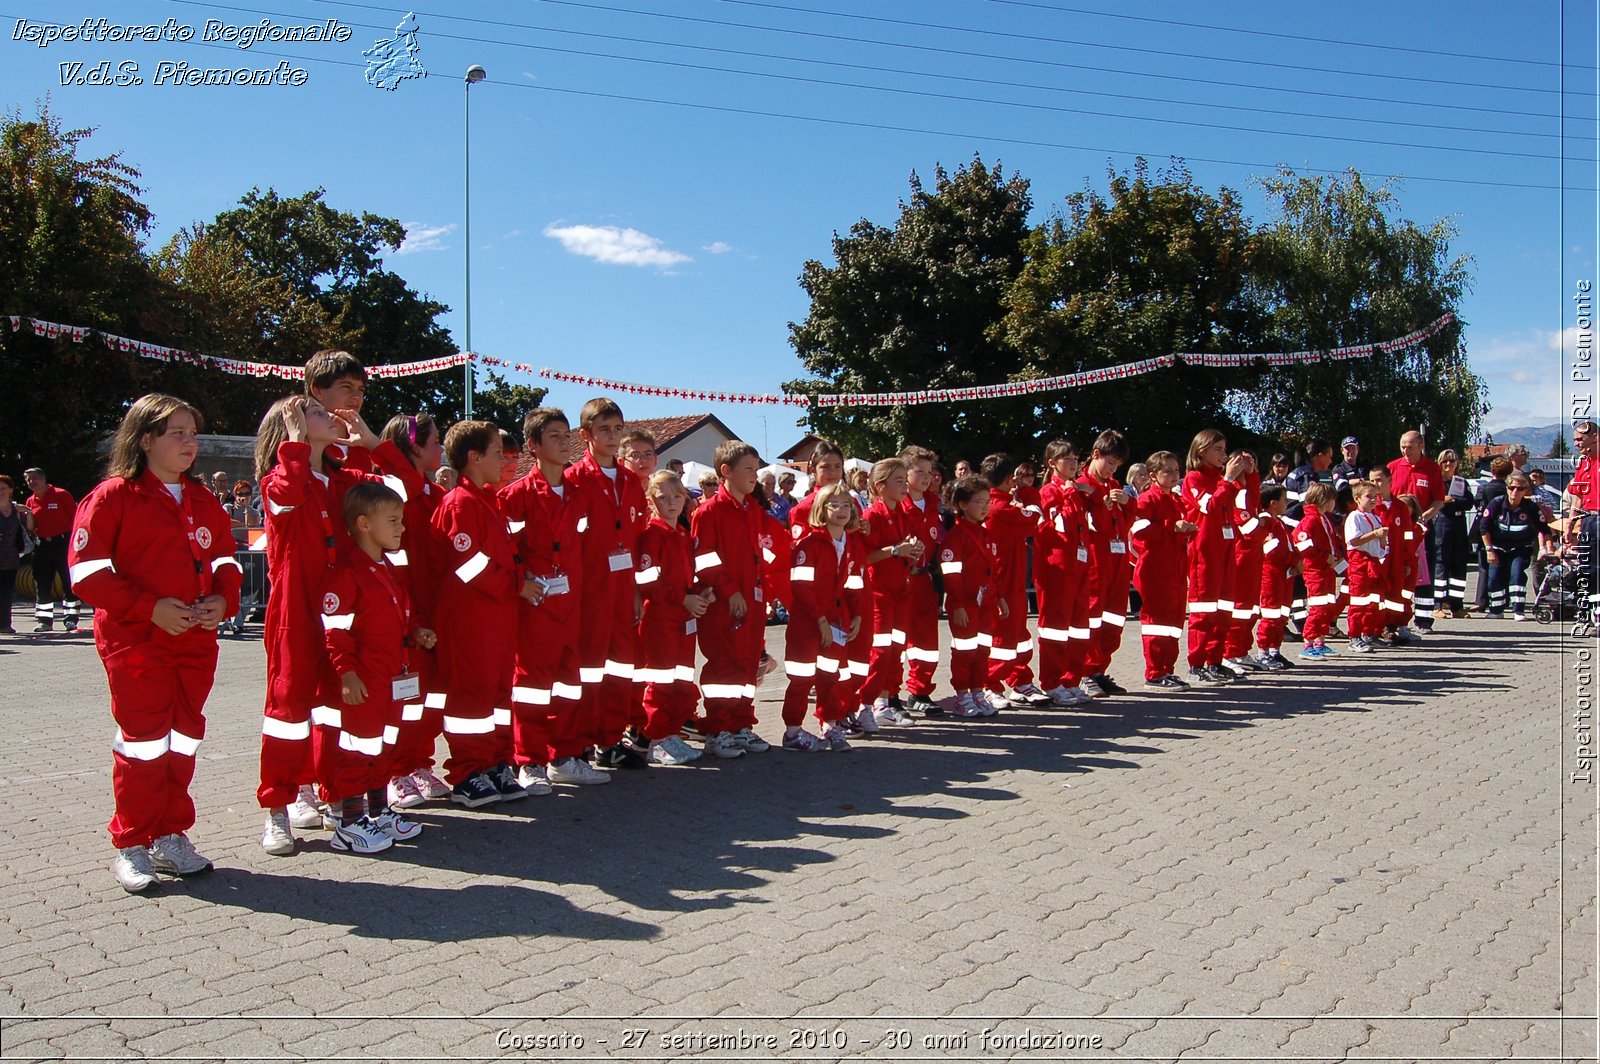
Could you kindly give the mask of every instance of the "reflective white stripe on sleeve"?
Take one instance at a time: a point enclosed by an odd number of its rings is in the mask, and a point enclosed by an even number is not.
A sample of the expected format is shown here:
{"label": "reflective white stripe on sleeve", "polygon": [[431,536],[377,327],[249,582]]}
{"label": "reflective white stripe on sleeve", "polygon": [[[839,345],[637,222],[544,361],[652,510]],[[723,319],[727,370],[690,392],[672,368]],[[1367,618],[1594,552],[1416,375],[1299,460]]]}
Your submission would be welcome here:
{"label": "reflective white stripe on sleeve", "polygon": [[469,583],[484,571],[488,566],[490,560],[487,555],[480,551],[456,569],[454,574],[464,583]]}
{"label": "reflective white stripe on sleeve", "polygon": [[816,676],[817,666],[815,662],[784,660],[784,668],[786,676],[794,678],[810,678]]}
{"label": "reflective white stripe on sleeve", "polygon": [[1102,618],[1105,623],[1121,628],[1126,626],[1126,618],[1123,614],[1111,611],[1107,611],[1102,614]]}
{"label": "reflective white stripe on sleeve", "polygon": [[212,572],[215,573],[222,569],[230,566],[234,568],[242,574],[242,567],[238,561],[232,556],[219,558],[214,560],[212,564]]}
{"label": "reflective white stripe on sleeve", "polygon": [[552,685],[552,697],[570,700],[576,700],[582,698],[582,686],[557,682]]}
{"label": "reflective white stripe on sleeve", "polygon": [[[1337,601],[1337,595],[1319,595],[1308,597],[1307,602],[1308,606],[1312,606],[1329,605]],[[1399,608],[1397,604],[1394,608]]]}
{"label": "reflective white stripe on sleeve", "polygon": [[129,741],[119,729],[113,741],[113,750],[129,760],[148,761],[157,760],[169,751],[169,736],[147,741]]}
{"label": "reflective white stripe on sleeve", "polygon": [[359,737],[347,732],[341,731],[338,740],[338,746],[342,749],[368,756],[377,756],[382,754],[384,745],[382,736],[370,737]]}
{"label": "reflective white stripe on sleeve", "polygon": [[852,575],[846,579],[844,586],[845,590],[863,590],[865,586],[864,578],[860,575]]}
{"label": "reflective white stripe on sleeve", "polygon": [[1016,647],[1019,655],[1030,653],[1035,650],[1035,645],[1033,639],[1023,639]]}
{"label": "reflective white stripe on sleeve", "polygon": [[1210,495],[1201,495],[1198,500],[1199,511],[1203,514],[1208,514],[1211,500]]}
{"label": "reflective white stripe on sleeve", "polygon": [[589,524],[588,516],[583,516],[578,520],[576,527],[577,532],[582,533],[586,531]]}
{"label": "reflective white stripe on sleeve", "polygon": [[322,621],[325,631],[336,630],[349,630],[353,629],[354,613],[330,615],[326,614],[322,615]]}
{"label": "reflective white stripe on sleeve", "polygon": [[168,736],[169,749],[174,753],[191,757],[195,755],[202,741],[201,739],[189,736],[176,730],[171,730]]}
{"label": "reflective white stripe on sleeve", "polygon": [[1018,656],[1016,649],[1000,646],[992,646],[990,652],[990,656],[992,660],[1005,661],[1015,660]]}
{"label": "reflective white stripe on sleeve", "polygon": [[392,747],[397,744],[399,736],[399,728],[394,725],[385,725],[382,741],[384,745]]}
{"label": "reflective white stripe on sleeve", "polygon": [[1249,535],[1253,533],[1259,525],[1259,521],[1257,517],[1252,517],[1239,526],[1239,531],[1245,535]]}
{"label": "reflective white stripe on sleeve", "polygon": [[888,647],[894,644],[892,633],[886,632],[874,632],[872,639],[872,647]]}
{"label": "reflective white stripe on sleeve", "polygon": [[840,673],[840,664],[837,660],[826,657],[819,657],[816,663],[817,668],[824,672],[831,673]]}
{"label": "reflective white stripe on sleeve", "polygon": [[604,679],[606,670],[602,667],[580,667],[580,683],[591,685],[601,683]]}
{"label": "reflective white stripe on sleeve", "polygon": [[734,699],[742,697],[744,690],[743,686],[738,684],[708,684],[701,684],[702,695],[707,699],[721,698],[726,699]]}
{"label": "reflective white stripe on sleeve", "polygon": [[338,708],[326,705],[313,707],[311,711],[311,721],[313,725],[336,728],[342,727],[342,713]]}
{"label": "reflective white stripe on sleeve", "polygon": [[270,717],[263,717],[262,733],[265,737],[288,741],[302,741],[309,740],[311,733],[310,721],[296,722],[285,721]]}
{"label": "reflective white stripe on sleeve", "polygon": [[477,734],[487,734],[493,732],[495,726],[495,722],[492,716],[477,718],[465,718],[446,715],[443,719],[443,729],[445,733],[462,735]]}
{"label": "reflective white stripe on sleeve", "polygon": [[385,557],[391,564],[397,567],[406,567],[409,563],[407,552],[403,550],[386,552]]}
{"label": "reflective white stripe on sleeve", "polygon": [[953,575],[962,573],[963,569],[963,563],[959,561],[941,562],[941,572],[945,575]]}
{"label": "reflective white stripe on sleeve", "polygon": [[402,722],[414,722],[421,721],[423,717],[424,706],[421,704],[406,704],[402,710]]}
{"label": "reflective white stripe on sleeve", "polygon": [[1186,612],[1191,614],[1200,613],[1212,613],[1217,612],[1218,606],[1216,601],[1191,601],[1187,603]]}
{"label": "reflective white stripe on sleeve", "polygon": [[1309,536],[1297,538],[1295,546],[1298,551],[1303,552],[1313,549],[1314,544]]}
{"label": "reflective white stripe on sleeve", "polygon": [[716,551],[710,551],[696,556],[695,561],[696,574],[706,569],[717,566],[722,564],[722,560]]}
{"label": "reflective white stripe on sleeve", "polygon": [[510,534],[515,535],[520,534],[526,526],[526,522],[522,521],[508,521],[507,527]]}
{"label": "reflective white stripe on sleeve", "polygon": [[282,505],[278,504],[270,498],[265,499],[267,507],[269,513],[275,516],[281,515],[290,512],[295,509],[295,505]]}
{"label": "reflective white stripe on sleeve", "polygon": [[641,570],[636,573],[636,584],[640,586],[646,586],[655,583],[659,578],[661,574],[661,570],[660,566],[651,566]]}
{"label": "reflective white stripe on sleeve", "polygon": [[96,572],[103,570],[116,571],[112,560],[108,558],[79,562],[70,566],[69,573],[72,582],[77,583]]}
{"label": "reflective white stripe on sleeve", "polygon": [[774,552],[767,548],[763,547],[762,552],[763,562],[769,565],[776,561],[777,556]]}
{"label": "reflective white stripe on sleeve", "polygon": [[632,664],[620,662],[609,659],[605,663],[604,670],[606,675],[623,679],[632,679],[634,674],[634,668]]}
{"label": "reflective white stripe on sleeve", "polygon": [[1277,536],[1268,535],[1263,542],[1263,553],[1270,553],[1282,542]]}
{"label": "reflective white stripe on sleeve", "polygon": [[815,569],[811,566],[796,566],[791,569],[791,582],[811,582],[815,580]]}
{"label": "reflective white stripe on sleeve", "polygon": [[509,708],[497,707],[493,709],[492,718],[493,724],[497,727],[509,727],[512,723],[512,714]]}
{"label": "reflective white stripe on sleeve", "polygon": [[424,698],[424,706],[429,709],[440,710],[444,709],[446,704],[446,695],[442,692],[428,692]]}
{"label": "reflective white stripe on sleeve", "polygon": [[403,503],[408,501],[408,494],[404,482],[400,477],[391,474],[382,476],[382,482],[399,496]]}
{"label": "reflective white stripe on sleeve", "polygon": [[1154,624],[1142,625],[1142,632],[1144,636],[1172,638],[1176,639],[1181,637],[1183,633],[1181,628]]}
{"label": "reflective white stripe on sleeve", "polygon": [[1137,534],[1147,527],[1150,527],[1151,523],[1148,519],[1141,518],[1133,523],[1129,530],[1130,535]]}

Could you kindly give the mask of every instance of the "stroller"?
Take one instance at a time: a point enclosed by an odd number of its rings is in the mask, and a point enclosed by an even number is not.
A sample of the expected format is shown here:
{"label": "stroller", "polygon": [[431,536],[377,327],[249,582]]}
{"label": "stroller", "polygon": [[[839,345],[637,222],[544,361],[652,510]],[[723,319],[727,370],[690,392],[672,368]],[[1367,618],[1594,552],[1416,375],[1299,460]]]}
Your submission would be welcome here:
{"label": "stroller", "polygon": [[1556,621],[1571,622],[1585,626],[1591,634],[1596,630],[1597,620],[1595,604],[1588,600],[1588,588],[1579,588],[1580,558],[1575,550],[1567,550],[1551,561],[1537,590],[1532,607],[1533,616],[1541,625]]}

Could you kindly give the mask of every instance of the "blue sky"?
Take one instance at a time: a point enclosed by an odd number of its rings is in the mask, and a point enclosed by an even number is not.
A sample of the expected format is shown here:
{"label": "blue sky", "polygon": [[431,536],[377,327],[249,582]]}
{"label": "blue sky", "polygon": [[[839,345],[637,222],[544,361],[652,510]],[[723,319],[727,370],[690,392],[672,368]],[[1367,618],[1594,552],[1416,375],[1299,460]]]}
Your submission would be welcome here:
{"label": "blue sky", "polygon": [[[430,74],[386,92],[365,83],[362,50],[393,34],[407,7],[294,0],[131,0],[93,4],[0,0],[0,102],[28,114],[45,94],[68,126],[98,126],[90,151],[119,151],[140,170],[157,225],[151,243],[230,207],[254,185],[292,195],[323,185],[333,206],[400,218],[412,235],[388,264],[418,289],[455,308],[446,322],[463,342],[463,71],[475,62],[490,76],[471,90],[473,347],[502,358],[645,383],[764,392],[801,373],[785,327],[807,313],[796,279],[806,258],[828,258],[830,237],[862,217],[892,223],[910,173],[960,167],[977,153],[1029,178],[1040,219],[1086,183],[1103,188],[1106,166],[1183,156],[1202,186],[1239,188],[1253,217],[1265,217],[1252,177],[1278,164],[1400,176],[1403,213],[1420,223],[1447,216],[1460,228],[1456,249],[1475,257],[1475,289],[1463,305],[1471,362],[1491,383],[1490,429],[1558,420],[1563,412],[1561,344],[1577,276],[1595,276],[1595,8],[1579,0],[1506,3],[1184,4],[1155,0],[1135,7],[1102,0],[520,0],[488,0],[416,10],[420,61]],[[49,43],[15,39],[17,20],[60,24],[101,17],[120,24],[175,22],[196,30],[193,42]],[[155,85],[162,60],[202,67],[303,67],[305,84],[244,87]],[[333,18],[353,31],[349,42],[204,44],[205,23],[303,25]],[[798,437],[793,408],[709,407],[767,452]],[[62,86],[60,63],[137,63],[144,85]],[[633,417],[692,412],[705,405],[630,397],[623,407]],[[576,409],[585,390],[557,384],[552,400]]]}

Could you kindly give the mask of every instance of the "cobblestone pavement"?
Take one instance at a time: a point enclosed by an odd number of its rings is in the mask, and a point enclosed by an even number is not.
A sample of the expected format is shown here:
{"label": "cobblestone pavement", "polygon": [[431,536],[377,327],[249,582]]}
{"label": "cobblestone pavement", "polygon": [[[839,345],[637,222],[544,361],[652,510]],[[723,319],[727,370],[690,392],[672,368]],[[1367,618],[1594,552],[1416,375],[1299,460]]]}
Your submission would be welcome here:
{"label": "cobblestone pavement", "polygon": [[[110,731],[103,674],[87,636],[0,643],[0,719],[13,739],[0,754],[9,811],[0,830],[0,1049],[6,1059],[1071,1059],[1595,1059],[1596,785],[1572,778],[1579,754],[1579,655],[1596,649],[1534,624],[1455,621],[1419,648],[1338,659],[1191,697],[1119,696],[1084,712],[1013,711],[984,722],[928,722],[883,733],[847,754],[772,752],[738,761],[623,775],[606,788],[568,788],[486,813],[429,805],[422,839],[371,859],[334,853],[312,832],[292,859],[263,855],[254,798],[263,661],[258,640],[226,642],[194,789],[201,818],[192,836],[219,868],[146,898],[124,895],[109,875]],[[1132,624],[1113,673],[1136,690],[1139,628]],[[762,734],[776,739],[781,677],[761,686]]]}

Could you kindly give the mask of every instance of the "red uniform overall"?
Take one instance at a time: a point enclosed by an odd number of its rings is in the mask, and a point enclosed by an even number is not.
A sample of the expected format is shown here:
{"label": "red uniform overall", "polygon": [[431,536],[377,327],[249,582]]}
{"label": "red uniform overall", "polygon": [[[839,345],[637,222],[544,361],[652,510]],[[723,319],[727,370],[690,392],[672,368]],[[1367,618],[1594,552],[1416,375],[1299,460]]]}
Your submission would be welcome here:
{"label": "red uniform overall", "polygon": [[1083,504],[1085,496],[1077,487],[1053,476],[1040,492],[1045,519],[1036,542],[1035,581],[1038,593],[1039,619],[1039,685],[1050,691],[1059,686],[1074,688],[1080,683],[1092,636],[1089,618],[1089,583],[1091,572],[1088,516]]}
{"label": "red uniform overall", "polygon": [[[1375,636],[1383,630],[1382,605],[1386,583],[1385,560],[1391,550],[1382,540],[1373,540],[1360,546],[1346,547],[1349,566],[1347,573],[1349,590],[1348,633],[1350,637]],[[1360,536],[1384,527],[1384,520],[1376,511],[1368,514],[1357,509],[1346,516],[1344,530],[1347,545]]]}
{"label": "red uniform overall", "polygon": [[568,490],[549,482],[538,464],[496,495],[523,569],[545,585],[545,595],[537,607],[519,596],[517,609],[516,646],[512,693],[513,761],[517,766],[542,764],[579,755],[591,741],[592,726],[582,716],[578,650],[582,573],[578,506],[568,498]]}
{"label": "red uniform overall", "polygon": [[94,638],[108,677],[112,715],[118,729],[112,744],[115,812],[108,826],[116,848],[148,845],[160,836],[186,833],[196,820],[188,789],[194,773],[196,751],[205,734],[204,704],[213,682],[217,656],[216,632],[196,626],[174,637],[152,624],[151,616],[157,600],[170,597],[189,604],[214,593],[226,599],[225,617],[237,610],[242,571],[233,556],[231,522],[214,495],[200,482],[184,478],[181,504],[149,470],[134,479],[111,478],[100,483],[79,505],[69,553],[75,591],[95,609]]}
{"label": "red uniform overall", "polygon": [[1307,619],[1302,632],[1307,645],[1325,637],[1337,616],[1338,580],[1335,565],[1339,560],[1330,522],[1314,505],[1305,504],[1303,517],[1296,527],[1293,536],[1294,547],[1303,565],[1303,574],[1307,590]]}
{"label": "red uniform overall", "polygon": [[[376,561],[353,544],[330,572],[321,603],[325,645],[332,665],[331,687],[324,692],[323,703],[313,713],[316,774],[321,800],[332,804],[384,786],[392,775],[393,750],[398,738],[403,704],[394,700],[395,680],[410,677],[409,646],[413,623],[408,590],[402,573],[387,560]],[[366,699],[355,705],[343,700],[340,677],[347,672],[355,672],[366,689]]]}
{"label": "red uniform overall", "polygon": [[1084,663],[1084,673],[1090,675],[1103,675],[1120,644],[1126,620],[1131,565],[1127,547],[1127,530],[1130,520],[1124,507],[1112,506],[1108,500],[1109,492],[1122,487],[1114,478],[1101,480],[1086,470],[1077,480],[1090,489],[1083,501],[1089,516],[1091,571],[1089,606],[1090,645]]}
{"label": "red uniform overall", "polygon": [[263,721],[258,803],[264,808],[283,807],[295,801],[300,786],[315,781],[310,722],[313,708],[322,705],[330,670],[322,632],[322,596],[329,571],[351,541],[342,516],[343,499],[350,486],[365,478],[357,471],[367,465],[367,451],[352,447],[343,466],[325,476],[312,470],[310,444],[288,440],[279,446],[276,465],[261,479],[270,591],[264,621],[267,687]]}
{"label": "red uniform overall", "polygon": [[1187,660],[1190,668],[1219,667],[1225,653],[1226,637],[1233,618],[1234,583],[1233,546],[1236,535],[1235,503],[1240,484],[1224,480],[1221,470],[1208,467],[1187,472],[1182,483],[1182,495],[1187,519],[1199,528],[1190,541],[1188,555],[1188,602],[1189,624]]}
{"label": "red uniform overall", "polygon": [[932,493],[925,493],[920,503],[907,496],[901,506],[907,531],[924,545],[925,551],[920,561],[911,567],[906,624],[906,687],[910,695],[931,698],[935,688],[934,675],[940,659],[939,642],[939,597],[934,582],[934,570],[938,563],[938,552],[945,530],[937,499]]}
{"label": "red uniform overall", "polygon": [[604,748],[621,740],[629,722],[638,639],[635,624],[635,551],[637,539],[648,519],[643,490],[637,475],[619,465],[603,469],[590,452],[576,463],[562,474],[570,502],[579,508],[578,526],[582,547],[583,586],[580,595],[581,626],[578,635],[578,658],[583,691],[581,712],[590,730],[589,743]]}
{"label": "red uniform overall", "polygon": [[866,557],[869,551],[861,532],[849,532],[846,538],[846,575],[844,579],[845,609],[848,617],[862,619],[856,637],[847,643],[840,666],[839,681],[834,690],[833,706],[837,708],[827,720],[836,720],[856,711],[860,703],[859,693],[869,668],[872,646],[872,594],[868,586]]}
{"label": "red uniform overall", "polygon": [[1252,471],[1241,475],[1234,502],[1235,535],[1232,563],[1234,570],[1230,597],[1233,603],[1230,622],[1225,635],[1224,654],[1225,658],[1244,658],[1253,648],[1253,626],[1259,613],[1260,573],[1262,562],[1262,543],[1267,531],[1256,514],[1260,507],[1260,474]]}
{"label": "red uniform overall", "polygon": [[1147,682],[1174,673],[1185,612],[1188,536],[1174,526],[1185,519],[1184,503],[1178,495],[1153,483],[1135,501],[1135,519],[1130,530],[1136,557],[1133,580],[1141,598],[1140,620]]}
{"label": "red uniform overall", "polygon": [[[384,441],[372,453],[373,466],[383,474],[383,481],[404,500],[404,530],[401,549],[386,556],[404,581],[411,599],[413,627],[432,629],[437,588],[448,572],[441,567],[442,559],[430,521],[446,492],[417,470],[392,442]],[[392,772],[396,775],[433,767],[437,740],[442,731],[443,692],[437,688],[434,652],[412,645],[409,650],[411,672],[418,677],[421,696],[402,705],[398,741],[393,745]]]}
{"label": "red uniform overall", "polygon": [[[760,547],[763,513],[751,497],[736,501],[725,486],[697,509],[692,522],[697,583],[714,589],[716,598],[698,624],[699,648],[707,659],[701,673],[701,690],[705,704],[706,735],[733,732],[756,725],[754,702],[765,623],[764,596],[762,592]],[[729,603],[734,594],[741,594],[748,610],[742,618],[733,618]]]}
{"label": "red uniform overall", "polygon": [[513,745],[510,703],[514,671],[517,604],[524,577],[508,527],[493,491],[462,478],[444,499],[433,518],[433,526],[447,555],[447,572],[437,592],[435,626],[439,682],[444,692],[443,731],[451,752],[445,764],[446,781],[454,787],[474,775],[511,758]]}
{"label": "red uniform overall", "polygon": [[1260,621],[1257,631],[1257,644],[1263,652],[1277,650],[1282,646],[1292,600],[1294,580],[1293,570],[1297,560],[1291,541],[1294,525],[1268,513],[1258,514],[1262,537],[1262,562],[1259,599]]}
{"label": "red uniform overall", "polygon": [[642,664],[635,673],[644,682],[645,736],[652,741],[678,735],[685,723],[693,716],[700,697],[694,678],[697,621],[684,606],[684,600],[693,590],[695,579],[688,533],[655,517],[651,519],[637,541],[638,562],[637,587],[643,598],[643,615],[639,630]]}
{"label": "red uniform overall", "polygon": [[[860,690],[861,704],[871,704],[877,697],[887,697],[899,688],[910,610],[910,559],[902,553],[898,556],[889,556],[868,565],[867,585],[871,592],[872,610],[870,626],[872,630],[870,665]],[[902,542],[910,532],[903,513],[897,506],[892,510],[879,498],[863,514],[868,526],[863,535],[864,544],[869,554],[890,548]]]}
{"label": "red uniform overall", "polygon": [[[982,633],[994,631],[994,616],[998,609],[998,597],[992,592],[997,553],[985,527],[961,516],[947,534],[939,555],[945,590],[946,612],[950,619],[952,687],[959,693],[983,691],[988,681],[988,645]],[[954,617],[958,610],[965,610],[967,623],[960,626]]]}
{"label": "red uniform overall", "polygon": [[994,615],[995,628],[989,631],[993,639],[988,666],[987,688],[998,692],[1007,687],[1016,688],[1032,684],[1034,677],[1031,667],[1033,644],[1028,632],[1027,573],[1028,540],[1038,529],[1041,516],[1038,507],[1026,507],[1014,500],[1011,492],[990,488],[991,505],[985,526],[995,551],[996,565],[992,590],[997,599],[1006,602],[1009,611],[1004,618]]}
{"label": "red uniform overall", "polygon": [[[853,536],[846,532],[844,541],[837,546],[827,528],[816,528],[794,545],[790,578],[792,596],[784,662],[788,682],[783,703],[783,717],[786,727],[801,727],[815,689],[817,719],[825,725],[841,718],[852,708],[838,697],[839,677],[847,668],[847,637],[852,617],[847,602],[847,584],[852,574],[860,577],[861,549],[851,550]],[[820,622],[825,620],[830,628],[830,644],[822,647]]]}

